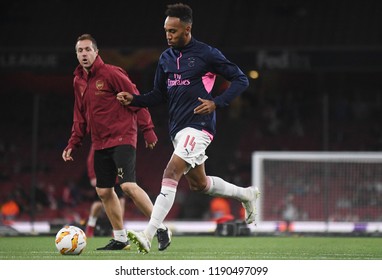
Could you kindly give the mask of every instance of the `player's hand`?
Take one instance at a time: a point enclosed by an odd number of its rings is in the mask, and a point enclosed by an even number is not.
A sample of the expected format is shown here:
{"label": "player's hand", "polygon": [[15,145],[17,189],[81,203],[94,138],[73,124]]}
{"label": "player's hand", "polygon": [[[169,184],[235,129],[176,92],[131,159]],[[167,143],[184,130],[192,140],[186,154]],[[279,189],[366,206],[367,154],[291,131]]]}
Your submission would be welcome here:
{"label": "player's hand", "polygon": [[194,114],[201,114],[201,115],[205,114],[209,114],[215,111],[216,107],[215,103],[213,101],[205,99],[199,98],[197,99],[202,103],[194,109]]}
{"label": "player's hand", "polygon": [[121,104],[125,106],[130,104],[133,99],[133,95],[127,92],[119,92],[117,95],[117,99]]}
{"label": "player's hand", "polygon": [[73,157],[71,155],[72,149],[70,148],[68,149],[63,151],[62,156],[62,157],[65,162],[68,161],[74,161]]}
{"label": "player's hand", "polygon": [[153,150],[156,144],[158,142],[156,141],[152,143],[149,143],[146,141],[145,140],[146,146],[146,148],[148,148],[152,150],[152,148]]}
{"label": "player's hand", "polygon": [[155,146],[158,140],[158,138],[156,134],[153,129],[148,129],[150,130],[146,130],[143,134],[144,134],[145,143],[146,148],[153,149]]}

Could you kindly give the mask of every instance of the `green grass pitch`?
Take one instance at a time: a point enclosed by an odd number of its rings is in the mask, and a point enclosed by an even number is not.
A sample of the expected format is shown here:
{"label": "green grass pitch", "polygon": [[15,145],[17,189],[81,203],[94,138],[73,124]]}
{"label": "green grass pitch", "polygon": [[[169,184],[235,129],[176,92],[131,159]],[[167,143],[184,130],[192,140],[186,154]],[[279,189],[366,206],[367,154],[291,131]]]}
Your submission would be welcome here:
{"label": "green grass pitch", "polygon": [[161,252],[157,250],[157,242],[153,242],[152,251],[147,255],[138,254],[135,245],[131,245],[131,250],[117,251],[96,251],[96,248],[105,245],[111,238],[103,237],[88,238],[86,248],[80,256],[63,256],[59,254],[55,247],[53,236],[32,236],[30,237],[0,237],[0,260],[118,260],[244,260],[382,260],[382,239],[377,237],[303,237],[299,236],[281,237],[226,237],[204,236],[174,236],[170,247],[166,250]]}

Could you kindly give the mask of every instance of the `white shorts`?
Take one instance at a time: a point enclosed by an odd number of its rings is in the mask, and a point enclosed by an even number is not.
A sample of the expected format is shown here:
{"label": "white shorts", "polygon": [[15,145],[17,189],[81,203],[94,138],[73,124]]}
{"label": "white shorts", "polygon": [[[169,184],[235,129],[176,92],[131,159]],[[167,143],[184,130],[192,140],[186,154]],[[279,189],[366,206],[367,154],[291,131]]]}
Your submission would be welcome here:
{"label": "white shorts", "polygon": [[188,127],[183,129],[176,134],[175,138],[172,142],[174,147],[174,153],[188,163],[189,165],[184,174],[186,174],[190,169],[195,167],[196,165],[200,165],[206,161],[208,157],[205,154],[205,152],[212,140],[212,135],[206,131],[203,131]]}

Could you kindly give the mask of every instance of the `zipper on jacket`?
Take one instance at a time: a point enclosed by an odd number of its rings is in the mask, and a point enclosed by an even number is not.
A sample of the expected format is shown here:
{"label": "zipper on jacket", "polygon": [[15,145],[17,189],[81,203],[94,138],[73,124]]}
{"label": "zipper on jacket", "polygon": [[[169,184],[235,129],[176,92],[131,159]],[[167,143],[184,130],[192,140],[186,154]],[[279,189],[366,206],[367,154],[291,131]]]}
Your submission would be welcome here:
{"label": "zipper on jacket", "polygon": [[179,57],[177,59],[177,70],[181,69],[180,68],[180,58],[182,57],[182,53],[180,51],[179,53]]}

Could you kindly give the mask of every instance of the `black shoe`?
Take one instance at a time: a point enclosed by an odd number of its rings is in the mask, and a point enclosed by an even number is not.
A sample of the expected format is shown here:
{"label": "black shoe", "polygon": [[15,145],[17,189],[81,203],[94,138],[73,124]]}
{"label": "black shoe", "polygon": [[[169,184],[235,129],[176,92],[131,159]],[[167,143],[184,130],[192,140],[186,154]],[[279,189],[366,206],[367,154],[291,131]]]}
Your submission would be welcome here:
{"label": "black shoe", "polygon": [[130,249],[130,245],[129,241],[123,242],[118,241],[113,239],[111,239],[109,243],[105,246],[100,248],[97,248],[97,250],[128,250]]}
{"label": "black shoe", "polygon": [[171,239],[172,233],[167,227],[164,231],[164,229],[158,229],[157,231],[158,247],[159,251],[163,251],[164,250],[171,244]]}

